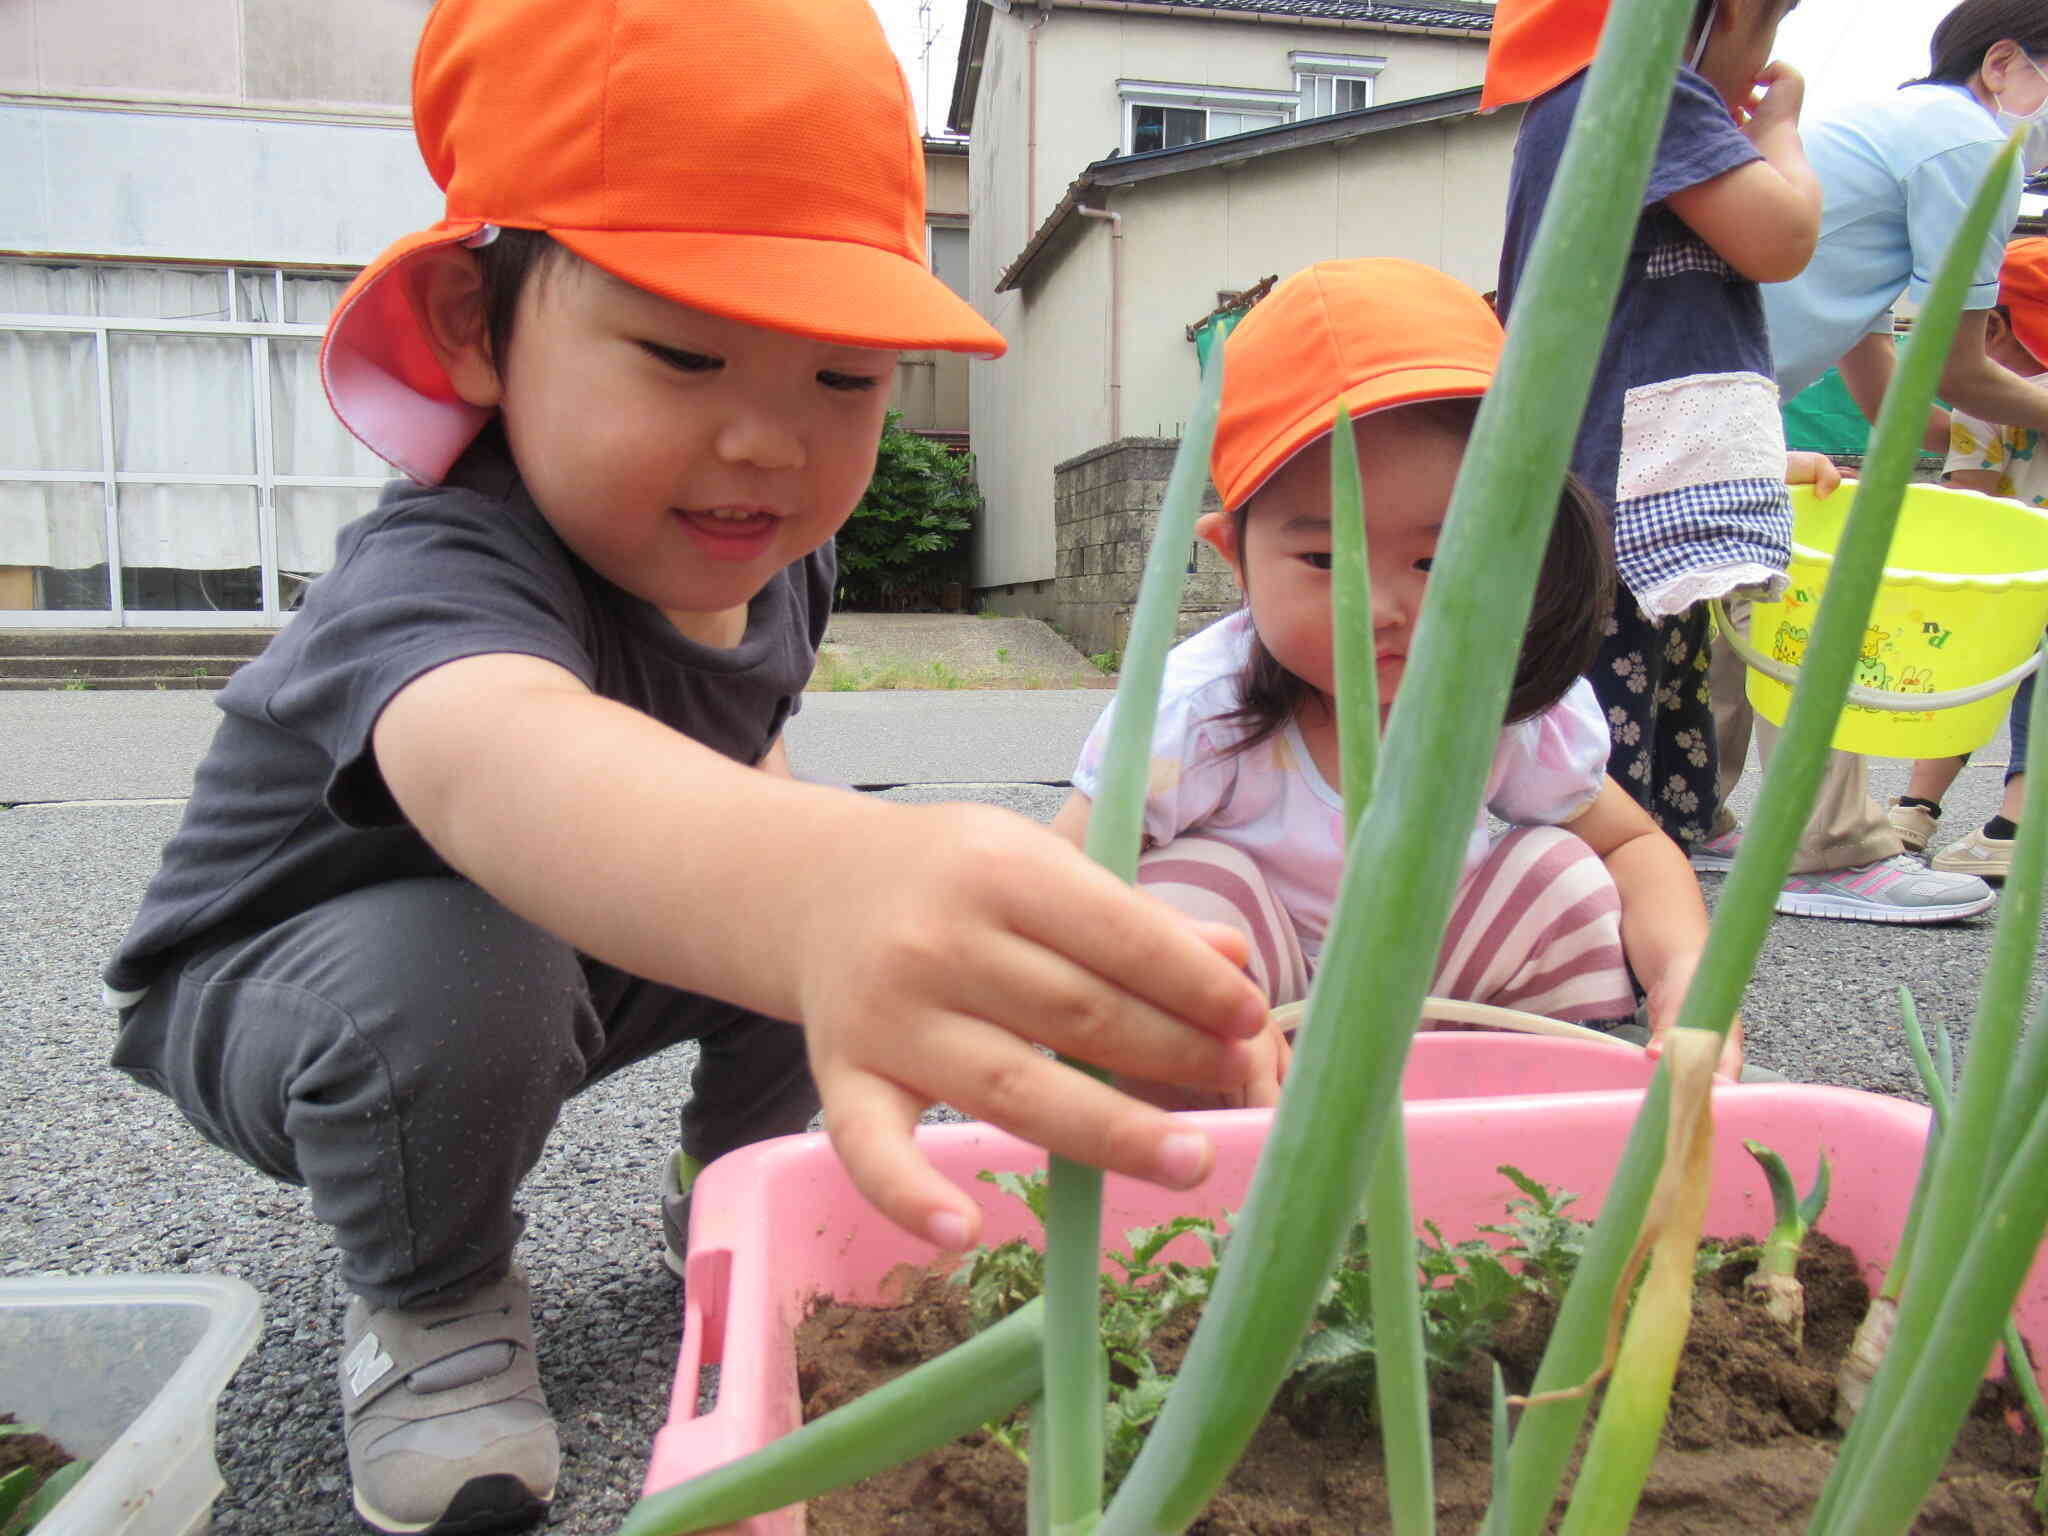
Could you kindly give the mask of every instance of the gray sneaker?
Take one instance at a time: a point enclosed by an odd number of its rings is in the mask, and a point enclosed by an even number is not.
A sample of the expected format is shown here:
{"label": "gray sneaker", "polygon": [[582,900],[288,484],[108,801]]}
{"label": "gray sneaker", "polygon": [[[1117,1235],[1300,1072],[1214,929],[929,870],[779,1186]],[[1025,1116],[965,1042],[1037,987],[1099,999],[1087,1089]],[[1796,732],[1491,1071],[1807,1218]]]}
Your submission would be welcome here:
{"label": "gray sneaker", "polygon": [[[684,1154],[680,1152],[664,1157],[660,1182],[660,1197],[664,1244],[663,1259],[666,1266],[679,1280],[685,1277],[692,1192],[682,1186]],[[694,1184],[694,1168],[690,1173]]]}
{"label": "gray sneaker", "polygon": [[557,1433],[539,1382],[527,1281],[516,1265],[504,1278],[456,1302],[415,1308],[371,1309],[358,1297],[347,1308],[339,1373],[356,1513],[377,1531],[451,1536],[516,1528],[541,1520],[554,1493],[560,1461]]}
{"label": "gray sneaker", "polygon": [[1981,878],[1933,871],[1903,854],[1874,863],[1849,869],[1788,876],[1775,905],[1782,914],[1895,924],[1930,924],[1969,918],[1989,909],[1997,896]]}

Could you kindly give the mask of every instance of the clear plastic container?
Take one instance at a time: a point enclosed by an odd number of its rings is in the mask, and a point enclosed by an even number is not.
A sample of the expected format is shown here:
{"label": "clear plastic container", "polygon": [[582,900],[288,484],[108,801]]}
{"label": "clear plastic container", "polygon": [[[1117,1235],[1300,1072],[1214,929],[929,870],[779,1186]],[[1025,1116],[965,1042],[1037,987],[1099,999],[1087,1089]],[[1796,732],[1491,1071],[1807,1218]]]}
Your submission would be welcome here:
{"label": "clear plastic container", "polygon": [[49,1435],[74,1454],[95,1464],[37,1528],[37,1536],[184,1536],[207,1529],[215,1499],[224,1486],[215,1458],[215,1418],[219,1395],[261,1331],[257,1292],[240,1279],[215,1274],[0,1278],[0,1408]]}

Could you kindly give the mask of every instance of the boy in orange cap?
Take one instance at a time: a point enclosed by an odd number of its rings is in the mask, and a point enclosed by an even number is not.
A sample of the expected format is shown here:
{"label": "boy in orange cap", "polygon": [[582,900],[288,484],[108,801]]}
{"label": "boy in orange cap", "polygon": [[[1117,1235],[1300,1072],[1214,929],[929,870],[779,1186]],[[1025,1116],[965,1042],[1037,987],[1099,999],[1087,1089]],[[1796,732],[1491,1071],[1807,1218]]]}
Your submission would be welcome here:
{"label": "boy in orange cap", "polygon": [[[1389,709],[1401,684],[1432,559],[1480,397],[1493,381],[1503,336],[1484,299],[1445,274],[1406,260],[1325,261],[1292,275],[1252,308],[1229,338],[1211,470],[1223,505],[1197,526],[1237,574],[1245,606],[1176,646],[1168,659],[1153,740],[1141,884],[1191,916],[1236,926],[1246,935],[1253,975],[1276,1006],[1304,1000],[1325,939],[1346,853],[1332,663],[1330,443],[1337,405],[1352,414],[1363,482],[1379,699]],[[1600,510],[1574,482],[1561,497],[1478,821],[1443,829],[1465,845],[1464,873],[1430,990],[1433,996],[1504,1006],[1574,1022],[1634,1028],[1637,1005],[1630,970],[1646,990],[1653,1049],[1673,1022],[1707,935],[1706,909],[1683,853],[1607,774],[1608,727],[1583,673],[1595,652],[1613,574]],[[1113,706],[1086,743],[1055,828],[1081,844],[1092,811]],[[1285,1043],[1269,1038],[1260,1064],[1275,1075],[1286,1063]],[[1205,1104],[1183,1091],[1161,1090],[1161,1102]],[[1739,1030],[1725,1068],[1740,1070]]]}
{"label": "boy in orange cap", "polygon": [[448,212],[366,268],[334,313],[322,359],[330,400],[350,430],[411,476],[341,535],[335,562],[280,637],[219,696],[224,717],[183,821],[105,978],[122,1018],[115,1064],[170,1095],[206,1137],[275,1177],[304,1184],[341,1251],[348,1306],[340,1376],[356,1512],[379,1531],[480,1531],[539,1518],[554,1492],[560,1450],[538,1376],[514,1198],[567,1099],[602,1076],[686,1039],[700,1050],[663,1213],[675,1265],[695,1167],[742,1142],[804,1129],[819,1107],[857,1185],[893,1220],[951,1250],[974,1240],[978,1208],[914,1150],[919,1111],[942,1099],[1073,1157],[1185,1188],[1208,1172],[1207,1137],[1039,1052],[1041,1044],[1199,1086],[1240,1080],[1265,1012],[1231,938],[1211,941],[1024,819],[983,807],[904,807],[794,780],[780,738],[812,667],[835,582],[831,540],[870,478],[898,348],[1000,354],[1003,340],[926,268],[921,149],[904,81],[866,0],[443,0],[426,21],[414,73],[415,130]]}
{"label": "boy in orange cap", "polygon": [[[1997,305],[1986,314],[1985,352],[1991,359],[2032,384],[2048,384],[2048,238],[2030,237],[2010,241],[2001,267]],[[2031,428],[1997,425],[1952,408],[1950,415],[1951,443],[1942,479],[1952,485],[2048,509],[2048,457],[2040,453],[2040,434]],[[2008,875],[2025,790],[2031,703],[2037,678],[2030,675],[2016,690],[2009,715],[2011,746],[1999,811],[1987,823],[1936,853],[1929,862],[1935,870],[2001,881]],[[1909,850],[1924,851],[1935,834],[1943,797],[1968,759],[1967,755],[1916,762],[1907,791],[1891,807],[1889,816]]]}

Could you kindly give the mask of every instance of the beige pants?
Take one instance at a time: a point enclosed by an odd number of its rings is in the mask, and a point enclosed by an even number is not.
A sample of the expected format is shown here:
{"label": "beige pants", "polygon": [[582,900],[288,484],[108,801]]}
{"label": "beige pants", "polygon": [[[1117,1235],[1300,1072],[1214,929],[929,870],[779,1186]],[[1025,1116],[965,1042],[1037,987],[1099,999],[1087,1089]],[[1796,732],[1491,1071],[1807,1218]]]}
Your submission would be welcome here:
{"label": "beige pants", "polygon": [[[1832,750],[1792,866],[1792,873],[1809,874],[1861,866],[1899,854],[1904,847],[1896,830],[1868,792],[1864,759],[1854,754]],[[1727,801],[1743,772],[1753,729],[1760,758],[1767,770],[1781,728],[1755,715],[1744,694],[1745,663],[1718,637],[1711,652],[1710,685],[1718,748],[1717,812],[1712,835],[1720,836],[1737,825]],[[1747,631],[1749,603],[1735,598],[1726,604],[1731,620]]]}

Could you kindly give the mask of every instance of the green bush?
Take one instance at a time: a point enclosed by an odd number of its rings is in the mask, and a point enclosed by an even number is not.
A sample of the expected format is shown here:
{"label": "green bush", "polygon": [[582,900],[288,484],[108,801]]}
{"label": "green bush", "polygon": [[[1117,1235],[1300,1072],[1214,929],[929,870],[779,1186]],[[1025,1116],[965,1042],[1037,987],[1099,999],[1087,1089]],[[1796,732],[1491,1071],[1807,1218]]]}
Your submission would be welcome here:
{"label": "green bush", "polygon": [[965,541],[979,503],[970,455],[956,453],[900,426],[900,413],[892,411],[887,416],[871,485],[836,538],[839,568],[837,607],[892,610],[939,607],[946,586],[965,577]]}

